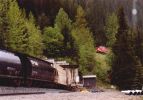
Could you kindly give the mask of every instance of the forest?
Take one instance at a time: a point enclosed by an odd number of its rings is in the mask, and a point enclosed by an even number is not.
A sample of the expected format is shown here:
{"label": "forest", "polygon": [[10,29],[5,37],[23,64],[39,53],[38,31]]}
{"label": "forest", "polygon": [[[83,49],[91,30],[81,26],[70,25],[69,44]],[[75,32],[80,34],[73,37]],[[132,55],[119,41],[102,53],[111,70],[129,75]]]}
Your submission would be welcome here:
{"label": "forest", "polygon": [[[0,48],[4,49],[8,49],[28,54],[32,56],[38,57],[42,59],[49,58],[53,58],[57,60],[65,60],[72,64],[78,64],[80,71],[84,74],[96,74],[97,76],[102,82],[112,84],[116,86],[120,89],[127,89],[140,88],[143,84],[143,18],[143,1],[141,0],[0,0]],[[110,50],[107,54],[101,54],[96,52],[96,48],[99,46],[104,46]],[[132,13],[133,9],[137,11],[136,14]]]}

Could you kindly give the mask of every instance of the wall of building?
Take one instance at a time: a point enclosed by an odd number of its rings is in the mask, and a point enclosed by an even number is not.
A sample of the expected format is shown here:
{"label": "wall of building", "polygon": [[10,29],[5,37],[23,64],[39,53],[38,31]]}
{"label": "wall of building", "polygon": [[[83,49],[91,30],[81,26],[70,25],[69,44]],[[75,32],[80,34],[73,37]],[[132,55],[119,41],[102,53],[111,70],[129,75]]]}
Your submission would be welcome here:
{"label": "wall of building", "polygon": [[78,68],[74,67],[74,64],[73,66],[68,63],[65,61],[56,61],[53,59],[48,59],[50,60],[45,60],[52,63],[53,63],[53,67],[57,69],[58,73],[58,83],[66,85],[70,85],[74,84],[79,83],[79,79]]}

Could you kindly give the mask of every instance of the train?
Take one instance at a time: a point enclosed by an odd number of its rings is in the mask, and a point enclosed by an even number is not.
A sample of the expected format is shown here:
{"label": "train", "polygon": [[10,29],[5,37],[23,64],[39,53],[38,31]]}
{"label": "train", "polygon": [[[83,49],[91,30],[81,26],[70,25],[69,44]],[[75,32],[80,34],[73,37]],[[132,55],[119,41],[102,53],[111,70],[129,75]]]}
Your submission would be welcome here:
{"label": "train", "polygon": [[62,88],[67,88],[66,84],[64,84],[58,83],[59,74],[57,69],[53,67],[52,68],[52,63],[46,61],[41,59],[30,56],[29,55],[17,52],[15,52],[3,49],[0,49],[0,83],[8,84],[12,84],[17,87],[23,85],[23,86],[27,86],[29,87],[33,85],[37,86],[41,86],[53,88],[58,88],[58,87]]}

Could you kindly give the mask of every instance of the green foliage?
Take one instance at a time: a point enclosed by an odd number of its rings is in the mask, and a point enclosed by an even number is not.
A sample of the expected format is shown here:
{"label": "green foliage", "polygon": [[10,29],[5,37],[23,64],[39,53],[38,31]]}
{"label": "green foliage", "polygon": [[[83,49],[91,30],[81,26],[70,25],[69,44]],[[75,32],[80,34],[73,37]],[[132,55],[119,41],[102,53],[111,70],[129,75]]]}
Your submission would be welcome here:
{"label": "green foliage", "polygon": [[59,29],[59,32],[63,35],[64,39],[63,40],[63,44],[65,51],[69,51],[67,50],[71,49],[71,37],[72,39],[71,34],[71,22],[72,22],[70,18],[69,18],[67,13],[62,9],[64,8],[61,8],[58,13],[55,20],[55,28]]}
{"label": "green foliage", "polygon": [[61,56],[61,51],[63,44],[63,36],[59,31],[57,28],[48,27],[44,29],[43,39],[45,47],[45,55],[48,57],[57,57]]}
{"label": "green foliage", "polygon": [[95,53],[94,42],[92,36],[92,34],[87,26],[87,21],[86,23],[85,15],[84,11],[80,5],[77,9],[76,21],[75,21],[72,31],[72,35],[74,39],[74,47],[77,52],[78,62],[80,66],[80,71],[81,69],[82,73],[86,74],[92,72],[92,71],[95,66]]}
{"label": "green foliage", "polygon": [[5,48],[6,47],[6,43],[7,31],[7,27],[8,23],[7,16],[6,17],[8,9],[8,5],[9,1],[7,0],[0,0],[0,48]]}
{"label": "green foliage", "polygon": [[134,43],[135,43],[134,49],[136,54],[138,58],[139,64],[140,62],[142,66],[138,66],[137,69],[138,81],[139,79],[138,83],[139,81],[142,86],[143,82],[143,39],[142,35],[143,37],[143,32],[139,29],[138,29],[133,33],[135,33],[134,36],[135,36],[134,41],[135,39]]}
{"label": "green foliage", "polygon": [[112,47],[116,40],[115,34],[116,35],[117,34],[119,26],[118,23],[117,15],[114,13],[111,14],[111,15],[107,17],[105,29],[106,33],[106,36],[108,40],[107,41],[107,45],[110,47]]}
{"label": "green foliage", "polygon": [[[35,19],[31,12],[30,14],[20,10],[16,0],[0,0],[0,48],[6,48],[25,53],[35,56],[41,56],[44,47],[44,53],[46,56],[63,60],[65,59],[69,62],[75,64],[79,64],[81,72],[84,74],[97,74],[97,77],[103,81],[107,81],[107,71],[110,70],[110,66],[112,66],[112,82],[121,88],[127,88],[140,86],[143,82],[143,40],[142,38],[143,36],[141,31],[134,32],[130,30],[125,18],[125,15],[122,8],[118,11],[118,15],[112,13],[116,7],[106,7],[111,5],[114,0],[108,1],[110,0],[92,0],[89,2],[85,0],[49,0],[39,3],[40,5],[48,2],[48,6],[41,7],[40,9],[45,9],[44,11],[40,11],[38,7],[33,11],[35,16],[40,19],[36,20]],[[107,36],[107,46],[112,47],[113,53],[111,51],[108,55],[96,54],[95,51],[94,45],[93,34],[97,44],[105,44],[106,38]],[[44,31],[42,37],[40,28],[36,24],[36,23],[40,24],[41,28]],[[38,1],[27,1],[24,2],[31,2],[35,5],[38,5]],[[111,15],[106,18],[107,14],[111,12]],[[54,27],[50,26],[45,28],[46,25],[54,25]],[[81,6],[77,7],[80,4],[84,7],[84,11]],[[76,11],[74,10],[77,8],[77,12],[76,17],[75,15]],[[76,21],[72,25],[72,20]],[[108,9],[100,9],[104,7]],[[64,7],[64,9],[62,8],[59,10],[60,7]],[[92,29],[93,33],[89,30]],[[88,19],[87,23],[86,17]],[[40,13],[43,12],[43,14]]]}
{"label": "green foliage", "polygon": [[115,56],[112,50],[112,48],[109,48],[110,51],[109,52],[106,56],[106,62],[108,63],[108,67],[109,65],[111,70],[112,63],[115,58],[114,59]]}
{"label": "green foliage", "polygon": [[31,14],[33,13],[30,13],[29,18],[26,22],[26,30],[24,35],[27,40],[25,41],[26,43],[25,51],[24,52],[34,56],[38,56],[42,55],[43,49],[44,47],[42,41],[43,43],[43,41],[40,29],[39,27],[35,25],[35,20],[33,15]]}
{"label": "green foliage", "polygon": [[45,28],[44,31],[44,36],[43,34],[44,39],[44,43],[46,46],[44,54],[49,57],[53,57],[54,58],[56,57],[58,59],[60,58],[71,59],[70,63],[71,62],[75,62],[71,60],[74,58],[73,54],[74,56],[73,42],[71,32],[71,22],[70,18],[69,18],[67,13],[62,9],[64,8],[61,8],[58,13],[55,20],[54,28],[50,27]]}
{"label": "green foliage", "polygon": [[134,50],[134,45],[135,47],[134,40],[134,32],[130,31],[129,27],[128,26],[126,21],[124,12],[123,8],[120,8],[118,12],[118,21],[119,25],[118,32],[116,35],[116,41],[114,45],[113,46],[113,52],[115,56],[113,61],[112,70],[112,83],[116,85],[121,89],[131,89],[140,87],[139,72],[139,67],[140,69],[142,65],[141,65],[140,61],[136,55],[135,51]]}
{"label": "green foliage", "polygon": [[104,54],[97,53],[95,59],[96,57],[96,66],[94,70],[95,71],[97,76],[99,80],[101,80],[106,83],[110,82],[109,81],[108,75],[109,77],[108,72],[111,68],[110,62],[108,61],[110,57],[108,56],[112,54],[110,53],[106,55],[102,55]]}
{"label": "green foliage", "polygon": [[77,9],[76,22],[74,23],[74,27],[85,28],[87,27],[86,15],[85,12],[81,6],[80,5]]}
{"label": "green foliage", "polygon": [[9,4],[9,8],[7,12],[8,28],[7,33],[8,31],[7,35],[8,35],[6,40],[7,44],[7,48],[18,51],[23,52],[24,50],[23,45],[24,47],[23,43],[24,39],[23,37],[23,33],[25,29],[24,22],[24,17],[26,16],[22,16],[22,13],[19,8],[17,3],[15,2],[17,1],[8,0],[11,2]]}
{"label": "green foliage", "polygon": [[29,54],[34,56],[38,56],[42,54],[42,47],[43,49],[42,43],[41,32],[37,26],[35,24],[35,20],[31,13],[28,20],[27,18],[26,20],[25,12],[21,10],[20,9],[18,5],[16,0],[2,0],[0,4],[0,11],[1,9],[0,16],[0,36],[1,47],[6,48],[17,51]]}
{"label": "green foliage", "polygon": [[68,14],[63,10],[65,9],[61,8],[60,9],[56,17],[55,22],[55,27],[57,27],[61,33],[63,29],[65,29],[66,26],[70,31],[71,27],[71,21],[68,16]]}
{"label": "green foliage", "polygon": [[60,33],[60,31],[59,33],[57,28],[48,27],[44,29],[44,33],[45,33],[43,37],[45,41],[45,43],[49,44],[50,43],[55,42],[61,44],[62,44],[63,37]]}
{"label": "green foliage", "polygon": [[[93,35],[95,39],[97,45],[105,45],[106,41],[105,33],[104,28],[106,21],[106,19],[107,15],[117,11],[116,10],[117,8],[120,4],[124,6],[126,13],[125,13],[127,17],[130,24],[131,26],[132,24],[132,13],[131,15],[132,7],[132,0],[89,0],[91,1],[87,0],[17,0],[21,6],[27,9],[27,13],[29,13],[29,10],[33,12],[36,16],[37,19],[40,15],[41,17],[41,12],[48,16],[48,20],[47,18],[45,18],[38,23],[44,23],[39,25],[42,27],[46,25],[53,25],[54,23],[55,15],[56,17],[58,10],[59,12],[59,8],[63,8],[68,14],[73,21],[75,20],[75,16],[77,5],[82,5],[86,13],[87,21],[88,19],[88,24],[93,33]],[[142,5],[138,6],[138,15],[139,13],[137,25],[142,28],[143,26],[143,19],[142,21],[143,15],[143,6],[143,2],[142,0],[138,0],[137,3]],[[34,5],[30,7],[28,5]],[[48,21],[48,22],[46,21],[47,19]]]}

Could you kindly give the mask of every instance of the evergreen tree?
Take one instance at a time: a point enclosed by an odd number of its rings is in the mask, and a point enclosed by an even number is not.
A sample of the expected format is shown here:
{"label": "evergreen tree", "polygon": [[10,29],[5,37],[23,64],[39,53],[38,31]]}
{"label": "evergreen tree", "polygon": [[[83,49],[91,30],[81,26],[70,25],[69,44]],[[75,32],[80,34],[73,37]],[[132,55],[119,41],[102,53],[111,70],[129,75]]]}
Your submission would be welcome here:
{"label": "evergreen tree", "polygon": [[38,16],[38,25],[40,26],[41,30],[45,29],[43,28],[50,24],[49,22],[49,18],[44,14],[46,13],[42,13],[42,14]]}
{"label": "evergreen tree", "polygon": [[71,34],[71,22],[70,18],[69,18],[67,13],[62,9],[64,8],[61,8],[58,13],[55,20],[54,28],[50,27],[46,27],[44,30],[44,43],[46,46],[45,51],[44,49],[44,54],[49,57],[64,58],[69,59],[72,63],[71,59],[72,59],[74,49],[73,48],[73,40]]}
{"label": "evergreen tree", "polygon": [[25,12],[21,10],[20,9],[18,5],[16,0],[1,0],[0,3],[0,41],[1,45],[0,47],[9,49],[20,52],[26,53],[34,56],[38,56],[38,55],[42,54],[42,47],[43,49],[42,42],[42,38],[40,33],[41,33],[38,27],[36,26],[35,25],[35,20],[31,13],[28,19],[30,20],[26,19]]}
{"label": "evergreen tree", "polygon": [[107,46],[112,47],[116,40],[116,37],[115,36],[117,32],[119,27],[118,22],[117,15],[114,13],[111,14],[111,15],[107,17],[105,29],[106,33],[107,41]]}
{"label": "evergreen tree", "polygon": [[54,58],[61,57],[62,55],[61,50],[62,52],[63,44],[63,36],[59,31],[57,28],[47,27],[45,28],[43,34],[44,32],[43,36],[43,40],[45,47],[44,53],[47,57]]}
{"label": "evergreen tree", "polygon": [[70,32],[71,34],[70,30],[71,32],[71,22],[70,18],[69,18],[67,13],[62,9],[64,8],[61,8],[58,13],[55,20],[54,28],[50,27],[45,28],[44,31],[44,43],[46,46],[45,50],[45,54],[49,57],[64,57],[68,56],[68,57],[73,53],[70,53],[70,52],[72,48],[71,44],[72,46],[71,40],[72,38]]}
{"label": "evergreen tree", "polygon": [[8,21],[7,16],[8,7],[9,1],[7,0],[0,0],[0,48],[6,48],[6,44],[7,32]]}
{"label": "evergreen tree", "polygon": [[95,53],[94,42],[92,36],[92,34],[89,29],[87,25],[87,22],[85,18],[85,13],[81,6],[80,5],[77,9],[76,21],[75,22],[72,30],[72,34],[74,41],[74,47],[77,54],[78,60],[77,60],[80,66],[80,70],[85,74],[86,73],[92,72],[95,66]]}
{"label": "evergreen tree", "polygon": [[142,65],[142,66],[140,66],[137,68],[139,76],[140,84],[141,85],[143,85],[143,32],[138,28],[136,33],[135,31],[136,34],[135,35],[135,45],[134,49],[138,58],[140,61]]}
{"label": "evergreen tree", "polygon": [[70,18],[69,18],[67,13],[65,12],[63,8],[60,8],[60,9],[56,17],[55,22],[55,27],[58,27],[61,32],[62,32],[62,31],[65,27],[66,25],[70,30],[71,26],[71,22]]}
{"label": "evergreen tree", "polygon": [[136,55],[134,49],[134,33],[131,31],[130,30],[127,24],[123,8],[120,8],[118,11],[118,20],[119,26],[118,31],[116,35],[116,40],[114,45],[113,46],[113,52],[115,56],[115,58],[113,62],[112,69],[112,83],[116,85],[121,89],[129,89],[136,88],[138,87],[140,83],[139,82],[139,73],[137,69],[141,66],[141,64]]}
{"label": "evergreen tree", "polygon": [[9,7],[7,13],[8,28],[7,32],[8,30],[7,36],[6,43],[7,41],[6,45],[7,43],[7,48],[18,51],[23,52],[24,52],[24,47],[23,49],[24,45],[23,42],[24,40],[23,33],[25,29],[25,16],[23,16],[21,11],[18,6],[17,2],[14,0],[9,0],[10,4],[9,2]]}
{"label": "evergreen tree", "polygon": [[62,35],[63,33],[64,39],[64,41],[63,41],[65,49],[68,49],[66,48],[70,47],[70,42],[71,36],[70,32],[71,34],[71,22],[70,18],[69,18],[67,13],[62,9],[64,8],[61,8],[58,13],[55,20],[55,28],[59,29],[59,31]]}
{"label": "evergreen tree", "polygon": [[43,42],[43,41],[40,29],[39,27],[35,25],[36,21],[35,23],[35,19],[33,15],[32,14],[31,12],[29,15],[29,18],[26,22],[26,28],[25,35],[24,35],[26,40],[25,43],[26,45],[25,50],[26,48],[25,52],[29,54],[34,56],[38,56],[42,55],[42,53],[44,46],[42,42]]}

